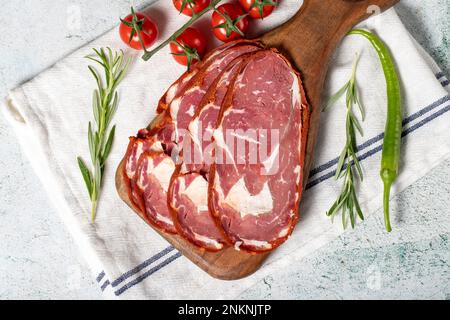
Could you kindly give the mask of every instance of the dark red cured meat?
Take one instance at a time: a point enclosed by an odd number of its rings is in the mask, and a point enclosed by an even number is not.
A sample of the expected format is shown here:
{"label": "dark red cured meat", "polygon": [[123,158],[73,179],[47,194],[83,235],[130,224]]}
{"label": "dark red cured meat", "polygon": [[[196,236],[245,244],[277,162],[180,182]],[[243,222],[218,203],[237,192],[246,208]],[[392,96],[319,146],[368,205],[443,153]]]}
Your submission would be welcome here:
{"label": "dark red cured meat", "polygon": [[150,223],[159,229],[169,233],[177,233],[171,214],[167,205],[167,193],[171,177],[175,169],[175,165],[171,158],[163,152],[156,152],[150,151],[142,154],[140,158],[136,173],[136,183],[141,191],[141,195],[145,208],[145,213]]}
{"label": "dark red cured meat", "polygon": [[[160,100],[157,110],[158,115],[148,130],[142,129],[137,137],[146,137],[158,135],[157,140],[163,143],[170,144],[173,137],[174,123],[169,111],[165,114],[161,114],[170,104],[174,98],[184,94],[190,86],[201,84],[203,88],[207,87],[214,79],[214,74],[217,76],[226,65],[227,62],[235,56],[248,51],[252,51],[254,46],[257,49],[260,45],[258,42],[250,40],[243,40],[228,43],[217,48],[209,53],[201,63],[196,64],[192,71],[184,73],[166,92]],[[232,54],[224,60],[222,56],[238,48],[238,52]],[[181,124],[190,120],[191,116],[187,115],[181,119]],[[203,76],[206,71],[210,75]],[[246,48],[239,48],[244,45]],[[218,57],[217,61],[213,60]],[[167,150],[168,146],[164,146]],[[170,148],[169,150],[165,152],[170,152]]]}
{"label": "dark red cured meat", "polygon": [[[209,211],[208,204],[208,182],[204,175],[209,167],[202,164],[203,158],[203,151],[208,142],[201,138],[205,127],[213,129],[218,117],[221,104],[233,77],[247,60],[252,53],[248,53],[233,60],[209,88],[194,116],[190,123],[188,137],[200,135],[197,139],[184,139],[182,154],[183,163],[179,165],[171,180],[168,196],[168,201],[171,208],[178,232],[193,244],[211,251],[218,251],[228,244],[227,238],[223,231]],[[197,151],[198,157],[194,156],[190,151]],[[199,119],[206,122],[200,124]],[[208,143],[212,145],[212,140]],[[185,151],[189,152],[188,156]]]}
{"label": "dark red cured meat", "polygon": [[193,71],[185,73],[182,77],[171,86],[160,100],[158,108],[162,113],[158,114],[156,118],[149,127],[147,135],[156,137],[162,144],[166,153],[171,154],[174,147],[183,140],[176,135],[179,131],[187,130],[187,125],[191,119],[197,106],[213,81],[227,65],[231,61],[238,56],[259,49],[261,45],[258,41],[244,40],[230,43],[217,48],[210,53],[202,62],[196,65]]}
{"label": "dark red cured meat", "polygon": [[[201,69],[177,95],[170,103],[167,109],[165,110],[166,116],[163,126],[158,132],[158,137],[167,147],[166,152],[170,153],[174,150],[179,151],[179,149],[174,149],[175,146],[181,146],[183,141],[183,137],[187,130],[190,121],[194,115],[204,96],[213,82],[226,67],[229,63],[239,56],[251,52],[258,50],[261,48],[253,42],[232,47],[223,51]],[[173,154],[174,159],[177,158],[177,154]],[[170,137],[169,141],[166,140]]]}
{"label": "dark red cured meat", "polygon": [[[307,128],[309,119],[309,111],[299,75],[292,67],[287,60],[274,50],[254,54],[252,59],[238,76],[223,103],[214,135],[216,147],[216,161],[211,167],[209,178],[209,202],[210,210],[217,219],[236,248],[254,252],[262,252],[271,250],[284,242],[291,233],[298,219],[297,212],[302,190]],[[237,144],[245,145],[244,152],[238,153]],[[235,146],[230,145],[227,134],[234,138]],[[267,148],[267,157],[261,148],[264,144]],[[250,130],[256,130],[255,136]],[[263,141],[261,132],[267,141]]]}
{"label": "dark red cured meat", "polygon": [[182,235],[193,244],[209,251],[219,251],[228,245],[227,238],[222,231],[216,224],[209,211],[208,204],[208,183],[203,175],[196,173],[180,174],[177,172],[173,177],[170,185],[168,197],[171,201],[170,205],[178,233]]}
{"label": "dark red cured meat", "polygon": [[[299,76],[285,59],[274,50],[255,54],[262,46],[254,42],[245,42],[224,49],[210,60],[205,59],[194,73],[182,76],[168,91],[162,99],[160,114],[152,127],[142,136],[138,136],[127,152],[128,160],[134,163],[140,152],[138,170],[130,181],[135,190],[138,183],[141,191],[134,192],[131,197],[141,199],[140,207],[145,210],[149,222],[159,229],[174,233],[180,230],[180,225],[184,225],[181,234],[197,245],[209,250],[217,251],[230,242],[237,248],[253,252],[261,252],[273,249],[286,240],[298,219],[297,211],[302,189],[304,159],[309,117],[309,112]],[[223,133],[227,129],[277,129],[281,132],[279,152],[280,170],[269,176],[260,175],[264,160],[268,163],[271,157],[259,158],[256,164],[242,164],[238,161],[246,161],[252,156],[247,152],[241,159],[231,158],[236,164],[228,164],[214,163],[208,175],[209,163],[205,161],[205,144],[198,148],[202,157],[199,166],[192,167],[177,165],[172,161],[163,175],[157,170],[160,157],[165,160],[160,163],[169,163],[172,148],[183,144],[183,137],[176,134],[182,130],[191,129],[192,115],[209,123],[215,118],[214,111],[202,113],[204,94],[222,88],[217,77],[235,58],[253,52],[248,65],[229,86],[225,101],[221,106],[214,136],[218,155],[227,148],[220,142],[226,138]],[[258,144],[239,134],[237,138],[249,146]],[[159,150],[150,152],[141,151],[150,149],[151,141],[159,143]],[[208,210],[216,219],[197,219],[203,216],[207,217]],[[167,178],[172,170],[176,170],[166,188]],[[132,169],[127,173],[126,166],[124,172],[128,179],[132,174]],[[207,177],[209,181],[207,192],[197,192],[206,189]],[[176,211],[166,202],[172,200]],[[292,102],[290,106],[286,101],[289,94]],[[270,211],[267,205],[266,199],[270,199]],[[174,200],[171,195],[172,191],[177,194]],[[205,194],[209,203],[205,207]],[[257,126],[269,123],[265,128]],[[277,148],[269,147],[271,153]],[[129,169],[136,165],[131,163]]]}
{"label": "dark red cured meat", "polygon": [[172,101],[189,83],[205,66],[209,66],[213,60],[217,58],[220,54],[225,54],[225,50],[244,45],[262,46],[259,42],[252,40],[237,40],[222,45],[213,50],[206,55],[201,62],[195,64],[191,71],[186,71],[177,81],[173,83],[161,98],[158,104],[157,111],[158,114],[166,110],[169,105]]}
{"label": "dark red cured meat", "polygon": [[129,137],[130,141],[124,158],[123,175],[128,190],[129,198],[134,206],[142,212],[145,212],[145,208],[136,183],[135,176],[140,156],[147,151],[164,151],[161,143],[152,136],[148,136],[145,129],[140,131],[137,137]]}
{"label": "dark red cured meat", "polygon": [[[141,154],[148,151],[164,151],[168,154],[171,154],[177,142],[174,138],[173,134],[178,125],[189,122],[192,116],[188,113],[179,113],[178,118],[179,122],[175,123],[170,115],[169,109],[162,114],[158,115],[152,124],[150,130],[143,129],[139,133],[136,138],[132,137],[129,144],[125,158],[125,162],[123,174],[128,190],[129,197],[135,208],[142,212],[146,211],[144,203],[140,195],[141,191],[136,185],[135,170],[136,166]],[[229,59],[242,53],[258,48],[259,44],[253,41],[244,41],[231,43],[218,48],[208,55],[203,62],[196,65],[196,70],[189,73],[186,73],[168,90],[160,101],[160,107],[173,99],[173,97],[181,95],[185,93],[189,86],[199,86],[205,90],[207,85],[213,81],[213,74],[217,74],[221,72],[221,68],[225,67]]]}
{"label": "dark red cured meat", "polygon": [[183,156],[182,173],[191,172],[208,173],[210,164],[213,162],[213,144],[212,137],[215,126],[217,122],[221,106],[224,98],[234,77],[237,73],[255,52],[250,52],[238,57],[229,63],[229,64],[214,81],[205,95],[200,105],[197,109],[195,114],[189,123],[188,128],[188,139],[185,139],[182,152]]}

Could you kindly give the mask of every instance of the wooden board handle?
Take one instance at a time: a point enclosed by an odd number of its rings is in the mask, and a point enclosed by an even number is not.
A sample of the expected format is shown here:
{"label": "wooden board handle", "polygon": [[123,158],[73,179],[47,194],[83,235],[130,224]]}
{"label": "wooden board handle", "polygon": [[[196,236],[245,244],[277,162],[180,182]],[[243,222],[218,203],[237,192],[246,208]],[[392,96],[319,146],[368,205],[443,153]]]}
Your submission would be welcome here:
{"label": "wooden board handle", "polygon": [[384,11],[395,4],[400,0],[305,0],[299,12],[290,20],[280,27],[268,33],[260,39],[269,46],[279,48],[282,52],[287,52],[297,66],[302,72],[307,83],[310,77],[321,83],[326,73],[326,65],[334,50],[347,32],[363,19],[375,13]]}

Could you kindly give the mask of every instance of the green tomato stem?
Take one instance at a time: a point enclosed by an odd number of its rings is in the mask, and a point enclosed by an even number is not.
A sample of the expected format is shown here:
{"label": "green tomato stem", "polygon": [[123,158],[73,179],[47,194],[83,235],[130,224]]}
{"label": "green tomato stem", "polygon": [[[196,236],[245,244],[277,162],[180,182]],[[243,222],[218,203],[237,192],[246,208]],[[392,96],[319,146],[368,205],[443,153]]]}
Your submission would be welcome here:
{"label": "green tomato stem", "polygon": [[216,5],[223,0],[213,0],[208,7],[207,7],[202,11],[198,13],[193,15],[190,20],[179,29],[167,39],[159,45],[154,49],[150,51],[146,51],[142,57],[143,61],[148,61],[150,58],[164,47],[170,43],[174,41],[187,29],[205,14],[210,11],[215,9]]}
{"label": "green tomato stem", "polygon": [[140,43],[144,52],[147,53],[148,51],[146,48],[141,35],[141,28],[138,26],[137,21],[138,19],[133,7],[131,7],[132,17],[132,24],[138,37]]}

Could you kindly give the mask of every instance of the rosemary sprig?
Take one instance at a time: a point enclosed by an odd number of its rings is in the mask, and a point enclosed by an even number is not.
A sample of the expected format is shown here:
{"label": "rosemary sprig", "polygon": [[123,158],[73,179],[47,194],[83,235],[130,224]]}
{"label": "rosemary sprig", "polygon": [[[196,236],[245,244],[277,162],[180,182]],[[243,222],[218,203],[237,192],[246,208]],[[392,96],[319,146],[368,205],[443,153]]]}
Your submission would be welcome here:
{"label": "rosemary sprig", "polygon": [[[345,93],[346,97],[346,142],[338,161],[335,177],[336,180],[343,178],[344,182],[341,193],[326,214],[333,219],[338,212],[341,212],[343,226],[345,230],[348,225],[348,219],[354,229],[357,216],[364,221],[364,217],[360,207],[355,188],[355,181],[358,177],[361,182],[363,181],[363,173],[358,159],[356,155],[357,150],[356,137],[356,131],[363,137],[363,132],[359,121],[353,111],[353,106],[358,106],[361,116],[363,122],[365,118],[364,109],[360,101],[357,88],[356,73],[356,69],[358,61],[358,55],[353,64],[351,78],[336,94],[331,97],[324,111],[336,103]],[[356,169],[356,174],[354,171],[354,166]]]}
{"label": "rosemary sprig", "polygon": [[85,57],[100,65],[104,70],[104,80],[98,71],[92,65],[88,66],[89,70],[95,78],[98,88],[94,90],[92,104],[95,123],[93,126],[89,121],[88,128],[88,141],[90,154],[92,165],[92,171],[88,168],[81,157],[77,157],[78,164],[88,192],[92,204],[91,209],[91,217],[93,222],[95,220],[97,205],[100,193],[106,161],[110,153],[115,133],[115,125],[108,131],[112,119],[118,107],[118,95],[116,91],[117,87],[124,77],[131,59],[125,59],[123,52],[117,53],[113,53],[110,48],[105,49],[101,48],[100,50],[94,49],[95,55]]}

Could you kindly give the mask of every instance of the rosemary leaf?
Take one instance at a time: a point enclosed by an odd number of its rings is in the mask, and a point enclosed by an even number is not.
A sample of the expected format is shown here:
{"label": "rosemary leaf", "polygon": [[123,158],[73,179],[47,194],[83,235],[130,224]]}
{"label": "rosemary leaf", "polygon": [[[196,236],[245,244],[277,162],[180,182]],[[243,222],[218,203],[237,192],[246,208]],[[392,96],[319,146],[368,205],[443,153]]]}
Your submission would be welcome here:
{"label": "rosemary leaf", "polygon": [[347,150],[345,149],[344,148],[341,154],[338,162],[337,167],[335,178],[337,180],[341,175],[342,169],[347,156]]}
{"label": "rosemary leaf", "polygon": [[95,69],[91,66],[88,66],[88,68],[96,80],[97,84],[98,87],[102,87],[101,81],[98,74]]}
{"label": "rosemary leaf", "polygon": [[[359,93],[357,92],[356,91],[355,97],[356,103],[360,111],[362,120],[363,122],[365,119],[365,111],[363,107],[359,97]],[[355,84],[356,86],[356,81]]]}
{"label": "rosemary leaf", "polygon": [[341,89],[330,98],[327,104],[323,110],[324,111],[326,111],[336,103],[343,95],[347,90],[349,85],[349,83],[346,83]]}
{"label": "rosemary leaf", "polygon": [[105,161],[109,155],[112,145],[114,139],[115,129],[115,125],[114,125],[111,130],[108,137],[107,141],[104,148],[102,156],[102,160]]}
{"label": "rosemary leaf", "polygon": [[77,157],[78,164],[82,175],[89,193],[90,196],[92,193],[92,180],[91,175],[89,170],[81,158],[82,157]]}
{"label": "rosemary leaf", "polygon": [[95,120],[98,124],[100,117],[100,102],[98,92],[96,89],[93,94],[92,104],[94,117]]}
{"label": "rosemary leaf", "polygon": [[96,152],[95,151],[96,149],[94,136],[92,132],[92,129],[91,122],[89,122],[88,127],[88,141],[89,149],[91,157],[91,161],[93,162],[95,161],[95,157],[94,156]]}

